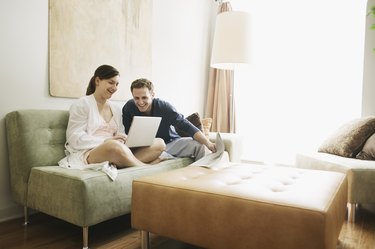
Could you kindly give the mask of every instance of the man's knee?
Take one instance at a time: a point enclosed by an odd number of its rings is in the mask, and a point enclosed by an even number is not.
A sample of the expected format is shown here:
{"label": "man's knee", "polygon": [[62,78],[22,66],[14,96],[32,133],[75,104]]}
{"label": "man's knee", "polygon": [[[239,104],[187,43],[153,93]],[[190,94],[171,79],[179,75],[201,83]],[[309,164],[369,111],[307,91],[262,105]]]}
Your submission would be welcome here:
{"label": "man's knee", "polygon": [[205,156],[205,147],[204,145],[197,142],[197,144],[195,148],[195,151],[194,156],[196,160],[197,160]]}

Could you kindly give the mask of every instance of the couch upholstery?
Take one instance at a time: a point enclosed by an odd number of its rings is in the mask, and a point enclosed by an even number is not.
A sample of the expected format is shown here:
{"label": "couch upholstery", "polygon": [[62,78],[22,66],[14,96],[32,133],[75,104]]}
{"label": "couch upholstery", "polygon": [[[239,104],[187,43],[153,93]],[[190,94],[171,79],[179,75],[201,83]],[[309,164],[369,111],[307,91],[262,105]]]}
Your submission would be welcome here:
{"label": "couch upholstery", "polygon": [[296,155],[296,166],[300,168],[323,170],[341,172],[347,174],[348,186],[349,221],[354,222],[355,218],[355,212],[357,204],[366,204],[368,203],[375,204],[375,161],[344,157],[327,153],[319,152],[313,152],[311,153],[301,153]]}
{"label": "couch upholstery", "polygon": [[[69,114],[67,110],[18,110],[7,114],[5,119],[7,138],[12,196],[15,201],[25,207],[25,220],[27,224],[27,209],[31,208],[74,224],[83,228],[83,248],[88,247],[88,227],[109,219],[130,213],[131,209],[132,180],[140,177],[184,167],[194,162],[191,158],[181,158],[164,161],[156,165],[132,167],[118,170],[117,180],[113,181],[102,171],[65,169],[57,166],[57,162],[64,157],[64,144],[66,139],[65,135]],[[221,134],[231,161],[239,161],[240,145],[240,138],[233,134]]]}

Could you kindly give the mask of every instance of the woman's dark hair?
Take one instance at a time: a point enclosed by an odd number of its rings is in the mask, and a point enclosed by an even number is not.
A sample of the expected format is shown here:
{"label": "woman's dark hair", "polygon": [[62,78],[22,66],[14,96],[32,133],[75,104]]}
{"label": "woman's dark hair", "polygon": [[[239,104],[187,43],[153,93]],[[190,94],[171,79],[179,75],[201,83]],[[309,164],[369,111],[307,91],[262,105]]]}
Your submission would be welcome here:
{"label": "woman's dark hair", "polygon": [[102,80],[105,79],[109,79],[115,76],[117,76],[119,75],[119,71],[115,68],[109,65],[100,65],[95,71],[94,76],[91,78],[87,88],[86,95],[90,95],[94,93],[96,89],[96,85],[95,81],[96,77],[100,77],[98,78]]}

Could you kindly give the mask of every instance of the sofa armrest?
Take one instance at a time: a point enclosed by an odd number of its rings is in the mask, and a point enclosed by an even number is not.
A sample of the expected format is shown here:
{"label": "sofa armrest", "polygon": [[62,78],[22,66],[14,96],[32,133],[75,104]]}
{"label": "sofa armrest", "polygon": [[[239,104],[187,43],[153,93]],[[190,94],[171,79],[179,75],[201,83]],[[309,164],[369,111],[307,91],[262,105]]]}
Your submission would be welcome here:
{"label": "sofa armrest", "polygon": [[5,121],[7,140],[10,176],[12,196],[15,201],[23,205],[27,204],[27,187],[30,173],[32,168],[36,166],[45,166],[56,165],[59,160],[65,156],[64,150],[64,146],[66,139],[66,129],[69,116],[69,112],[65,110],[24,109],[10,112],[5,117]]}
{"label": "sofa armrest", "polygon": [[331,171],[346,173],[348,177],[348,203],[375,203],[375,195],[373,191],[375,187],[375,161],[369,160],[362,160],[354,158],[349,158],[322,152],[314,152],[310,153],[300,153],[296,155],[296,167],[302,168]]}
{"label": "sofa armrest", "polygon": [[[222,133],[220,132],[221,137],[223,141],[225,147],[225,151],[227,151],[229,155],[229,159],[232,163],[233,162],[239,163],[241,161],[242,145],[242,138],[240,135],[232,133]],[[211,142],[215,142],[216,138],[216,132],[210,132],[209,134],[209,138]]]}

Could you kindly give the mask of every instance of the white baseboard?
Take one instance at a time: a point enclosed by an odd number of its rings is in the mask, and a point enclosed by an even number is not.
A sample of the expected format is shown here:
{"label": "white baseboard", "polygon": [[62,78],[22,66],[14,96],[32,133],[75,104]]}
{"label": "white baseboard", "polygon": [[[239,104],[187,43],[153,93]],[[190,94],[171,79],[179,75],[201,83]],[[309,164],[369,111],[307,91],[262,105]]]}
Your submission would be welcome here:
{"label": "white baseboard", "polygon": [[14,219],[22,217],[24,211],[23,206],[16,204],[14,204],[14,205],[6,207],[0,209],[0,223],[5,221]]}

